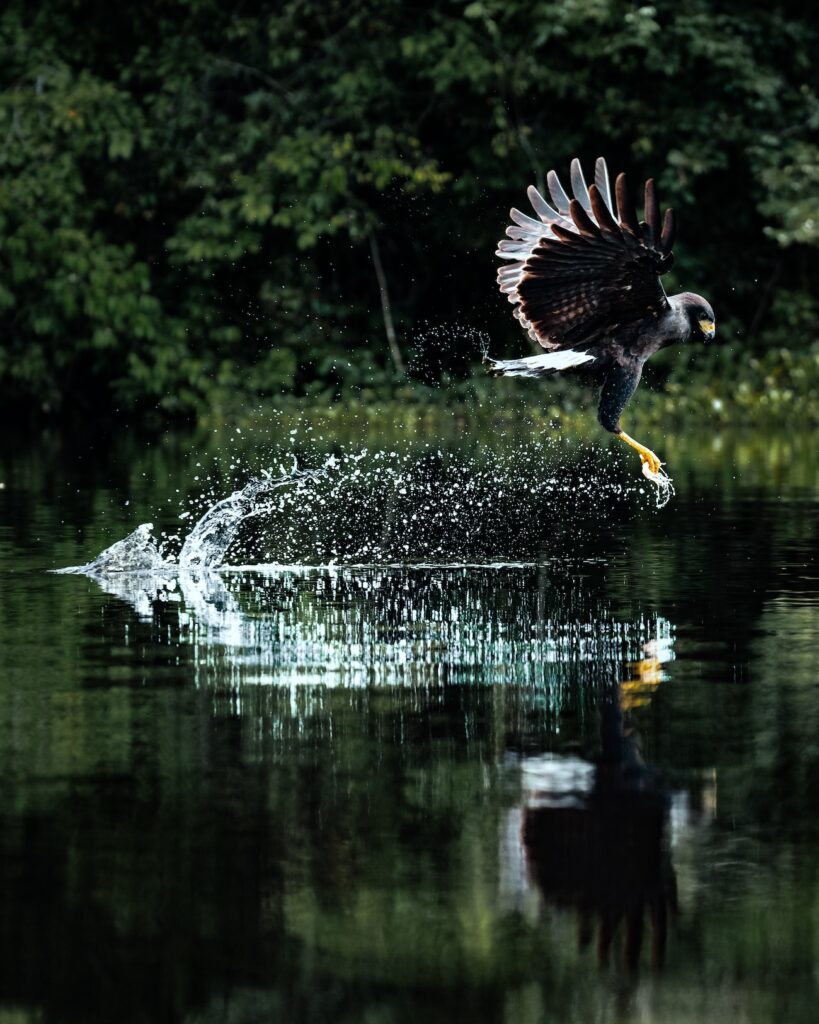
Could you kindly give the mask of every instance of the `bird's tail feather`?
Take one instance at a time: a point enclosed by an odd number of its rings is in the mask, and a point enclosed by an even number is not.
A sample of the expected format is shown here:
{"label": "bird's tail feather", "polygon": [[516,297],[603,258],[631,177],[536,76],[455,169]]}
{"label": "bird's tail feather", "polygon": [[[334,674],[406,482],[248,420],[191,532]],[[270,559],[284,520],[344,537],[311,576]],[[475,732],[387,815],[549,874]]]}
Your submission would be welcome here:
{"label": "bird's tail feather", "polygon": [[565,350],[546,354],[509,360],[493,359],[487,356],[484,360],[488,373],[492,376],[519,376],[537,378],[546,376],[593,361],[595,357],[586,352],[573,350]]}

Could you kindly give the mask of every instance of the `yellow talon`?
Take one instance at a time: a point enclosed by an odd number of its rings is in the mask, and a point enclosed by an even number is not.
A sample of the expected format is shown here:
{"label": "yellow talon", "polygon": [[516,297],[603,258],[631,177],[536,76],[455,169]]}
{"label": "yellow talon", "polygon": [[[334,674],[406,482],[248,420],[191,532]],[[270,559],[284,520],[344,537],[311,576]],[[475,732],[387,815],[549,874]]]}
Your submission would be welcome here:
{"label": "yellow talon", "polygon": [[647,463],[649,468],[652,473],[657,474],[662,466],[662,462],[656,454],[621,430],[616,436],[635,450],[639,455],[643,464]]}

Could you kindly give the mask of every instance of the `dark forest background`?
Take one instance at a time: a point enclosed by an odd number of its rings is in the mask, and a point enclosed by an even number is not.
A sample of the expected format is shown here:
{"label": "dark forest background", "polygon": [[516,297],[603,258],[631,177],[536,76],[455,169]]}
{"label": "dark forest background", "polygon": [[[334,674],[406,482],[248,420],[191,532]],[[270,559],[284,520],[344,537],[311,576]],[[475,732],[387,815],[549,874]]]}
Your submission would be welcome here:
{"label": "dark forest background", "polygon": [[[189,416],[268,396],[391,394],[404,379],[432,383],[465,377],[480,358],[480,334],[489,336],[494,352],[521,354],[528,345],[495,286],[495,249],[511,205],[525,206],[525,188],[578,155],[589,172],[597,155],[607,155],[612,172],[627,169],[633,186],[654,174],[663,203],[677,208],[681,226],[670,290],[701,291],[712,300],[727,348],[699,359],[697,372],[744,373],[754,355],[815,352],[819,223],[819,108],[815,64],[819,35],[811,5],[794,2],[665,0],[643,5],[612,0],[451,0],[430,4],[390,0],[292,0],[280,3],[162,0],[139,4],[43,0],[7,3],[0,17],[0,400],[5,415],[125,410]],[[397,333],[392,349],[385,330],[380,272]],[[667,365],[678,376],[692,372],[685,355]]]}

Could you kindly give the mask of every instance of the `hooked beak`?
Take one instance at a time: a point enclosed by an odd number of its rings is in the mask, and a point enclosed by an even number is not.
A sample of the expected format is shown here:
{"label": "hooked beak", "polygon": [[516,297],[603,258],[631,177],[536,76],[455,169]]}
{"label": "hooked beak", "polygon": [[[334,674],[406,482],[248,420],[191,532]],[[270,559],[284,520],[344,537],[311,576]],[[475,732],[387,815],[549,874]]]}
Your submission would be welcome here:
{"label": "hooked beak", "polygon": [[704,336],[706,341],[712,340],[715,335],[715,325],[714,321],[706,319],[701,319],[699,322],[699,326]]}

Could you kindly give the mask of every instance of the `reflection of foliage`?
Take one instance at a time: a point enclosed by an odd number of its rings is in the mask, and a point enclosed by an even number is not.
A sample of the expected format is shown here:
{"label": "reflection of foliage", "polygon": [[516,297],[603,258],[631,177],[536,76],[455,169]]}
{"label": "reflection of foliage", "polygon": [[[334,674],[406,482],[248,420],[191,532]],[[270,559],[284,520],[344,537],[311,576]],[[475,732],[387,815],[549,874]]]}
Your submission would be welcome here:
{"label": "reflection of foliage", "polygon": [[[615,165],[658,174],[663,196],[680,209],[684,227],[676,281],[713,296],[722,327],[749,329],[764,338],[774,281],[791,316],[789,346],[813,323],[804,296],[814,278],[816,151],[805,141],[818,116],[809,76],[816,33],[799,6],[756,3],[722,11],[701,3],[636,6],[617,0],[449,3],[421,13],[403,0],[283,3],[270,12],[228,9],[212,0],[123,6],[76,29],[75,5],[49,0],[34,10],[16,0],[0,16],[5,91],[0,94],[0,330],[0,385],[4,398],[68,408],[104,397],[106,404],[157,406],[167,413],[219,408],[235,394],[327,393],[391,379],[368,240],[377,231],[394,309],[405,338],[422,318],[515,329],[494,289],[491,251],[505,206],[554,164],[606,150]],[[444,356],[444,370],[463,369],[457,346]]]}

